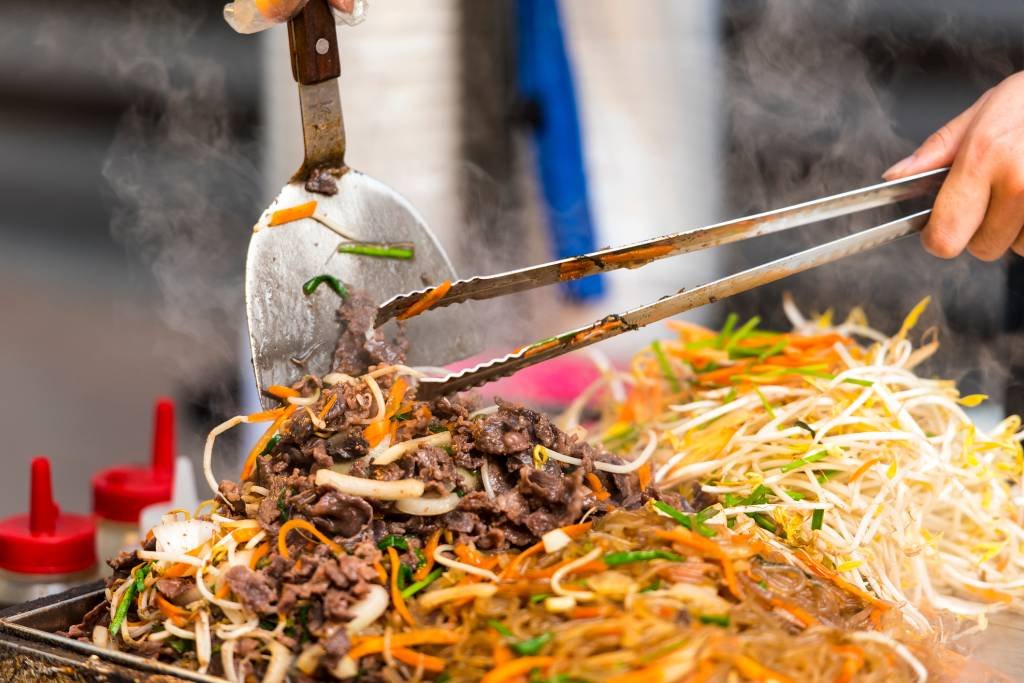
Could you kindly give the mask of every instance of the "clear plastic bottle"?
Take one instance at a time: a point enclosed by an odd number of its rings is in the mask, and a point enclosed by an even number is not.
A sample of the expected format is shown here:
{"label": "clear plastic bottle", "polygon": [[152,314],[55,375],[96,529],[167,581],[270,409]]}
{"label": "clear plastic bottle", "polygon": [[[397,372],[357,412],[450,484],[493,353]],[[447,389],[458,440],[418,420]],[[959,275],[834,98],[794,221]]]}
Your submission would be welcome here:
{"label": "clear plastic bottle", "polygon": [[148,506],[170,500],[172,496],[175,445],[174,404],[169,398],[157,399],[154,412],[154,425],[151,461],[149,465],[125,465],[112,467],[98,472],[92,479],[93,507],[97,527],[96,544],[97,554],[103,562],[104,573],[109,574],[105,561],[115,556],[119,551],[139,547],[139,521],[142,510]]}
{"label": "clear plastic bottle", "polygon": [[95,546],[96,533],[94,521],[90,516],[62,513],[53,500],[50,464],[46,457],[36,457],[31,464],[30,513],[10,517],[0,520],[0,605],[7,606],[55,594],[100,577]]}

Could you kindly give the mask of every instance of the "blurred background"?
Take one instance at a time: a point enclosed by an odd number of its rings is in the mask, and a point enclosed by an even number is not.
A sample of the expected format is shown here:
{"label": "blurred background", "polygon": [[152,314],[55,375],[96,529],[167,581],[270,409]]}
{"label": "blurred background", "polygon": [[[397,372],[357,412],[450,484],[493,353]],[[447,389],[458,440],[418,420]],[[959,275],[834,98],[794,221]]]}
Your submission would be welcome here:
{"label": "blurred background", "polygon": [[[464,275],[494,271],[683,229],[875,182],[885,168],[1005,76],[1024,67],[1024,5],[1017,0],[929,0],[834,2],[803,0],[643,0],[436,0],[427,4],[376,1],[361,26],[341,28],[342,90],[351,165],[396,187],[424,214]],[[0,6],[0,371],[3,380],[0,515],[25,508],[28,457],[44,453],[54,460],[56,494],[66,509],[88,510],[90,473],[105,466],[148,459],[152,400],[168,394],[179,402],[179,450],[197,458],[208,428],[242,408],[252,381],[245,347],[241,276],[250,227],[302,158],[298,109],[283,26],[255,36],[238,36],[223,23],[219,3],[178,0],[170,2],[8,0]],[[993,414],[1021,410],[1022,346],[1015,342],[1024,324],[1024,269],[1016,256],[988,265],[965,258],[939,263],[910,241],[809,273],[688,316],[713,325],[731,309],[781,327],[780,295],[789,289],[806,312],[864,306],[874,325],[891,331],[913,303],[929,294],[936,300],[926,321],[940,328],[944,351],[930,369],[994,396]],[[548,290],[475,310],[496,348],[518,345],[880,220],[879,216],[685,257],[556,292]],[[661,328],[621,337],[601,350],[621,359]]]}

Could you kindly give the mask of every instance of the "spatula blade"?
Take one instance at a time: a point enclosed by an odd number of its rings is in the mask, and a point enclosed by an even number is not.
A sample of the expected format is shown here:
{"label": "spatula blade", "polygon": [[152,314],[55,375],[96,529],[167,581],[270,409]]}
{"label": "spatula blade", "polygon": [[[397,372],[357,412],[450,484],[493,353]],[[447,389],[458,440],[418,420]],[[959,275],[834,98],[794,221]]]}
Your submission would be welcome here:
{"label": "spatula blade", "polygon": [[[379,304],[394,295],[457,277],[446,254],[419,214],[401,195],[377,180],[350,169],[338,179],[338,193],[330,196],[308,192],[300,181],[287,184],[261,217],[248,248],[245,282],[249,336],[256,379],[265,407],[274,402],[261,393],[268,385],[289,385],[303,373],[321,375],[330,371],[340,324],[335,314],[341,299],[326,285],[306,297],[301,285],[320,273],[333,275],[350,287],[363,291]],[[409,364],[438,365],[468,356],[472,349],[470,335],[457,333],[456,309],[448,309],[408,321]],[[336,253],[344,239],[311,217],[273,227],[267,227],[271,215],[278,210],[316,200],[317,212],[356,240],[381,243],[408,242],[414,245],[414,259],[400,260]],[[303,368],[298,367],[291,358],[303,360]]]}

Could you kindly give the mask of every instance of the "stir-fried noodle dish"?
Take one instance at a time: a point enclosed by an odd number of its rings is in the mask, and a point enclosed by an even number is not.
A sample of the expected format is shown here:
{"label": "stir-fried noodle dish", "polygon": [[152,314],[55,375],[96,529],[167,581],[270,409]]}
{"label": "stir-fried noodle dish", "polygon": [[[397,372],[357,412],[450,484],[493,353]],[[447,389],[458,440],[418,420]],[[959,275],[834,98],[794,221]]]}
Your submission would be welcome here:
{"label": "stir-fried noodle dish", "polygon": [[[1024,459],[1016,416],[985,432],[963,412],[985,397],[959,395],[954,383],[915,372],[938,345],[929,333],[911,343],[923,303],[891,338],[869,327],[859,310],[837,325],[827,315],[807,320],[787,301],[793,332],[769,332],[731,317],[719,332],[674,322],[675,335],[640,351],[626,371],[597,359],[602,376],[557,419],[505,402],[480,407],[470,396],[418,402],[414,391],[423,371],[403,365],[401,349],[370,330],[374,306],[352,293],[338,311],[342,327],[333,373],[267,389],[280,407],[227,421],[210,432],[204,456],[205,475],[216,495],[197,510],[169,513],[136,551],[114,557],[105,599],[68,636],[222,677],[228,681],[409,680],[510,682],[809,681],[997,680],[956,651],[961,635],[984,628],[990,612],[1020,608],[1024,585],[1019,485]],[[216,437],[239,423],[268,424],[235,481],[215,479]]]}

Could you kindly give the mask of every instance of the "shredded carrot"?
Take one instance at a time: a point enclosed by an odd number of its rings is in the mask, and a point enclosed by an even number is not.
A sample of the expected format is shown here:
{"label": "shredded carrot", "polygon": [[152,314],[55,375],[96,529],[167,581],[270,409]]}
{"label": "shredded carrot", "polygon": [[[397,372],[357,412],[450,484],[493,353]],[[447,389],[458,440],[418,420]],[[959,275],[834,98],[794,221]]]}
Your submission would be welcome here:
{"label": "shredded carrot", "polygon": [[438,528],[428,540],[424,548],[424,552],[425,561],[422,566],[417,569],[413,577],[415,581],[421,581],[425,579],[432,569],[435,563],[434,554],[439,544],[441,532]]}
{"label": "shredded carrot", "polygon": [[709,556],[718,560],[722,566],[725,583],[736,598],[743,599],[743,593],[731,560],[717,543],[684,528],[675,528],[671,530],[656,530],[655,532],[659,537],[678,542],[700,551]]}
{"label": "shredded carrot", "polygon": [[889,610],[890,605],[855,585],[843,579],[835,572],[828,569],[812,559],[805,551],[799,550],[795,553],[802,563],[813,573],[834,583],[838,587],[859,597],[866,602],[883,611]]}
{"label": "shredded carrot", "polygon": [[793,683],[793,679],[777,672],[762,665],[746,655],[738,654],[733,657],[734,665],[741,675],[759,683]]}
{"label": "shredded carrot", "polygon": [[363,435],[371,448],[377,446],[390,431],[391,426],[390,421],[386,419],[382,419],[367,426],[363,431]]}
{"label": "shredded carrot", "polygon": [[[455,631],[443,628],[422,628],[392,635],[390,639],[391,648],[429,644],[436,645],[448,645],[460,642],[464,638],[461,634]],[[353,636],[352,641],[353,648],[349,651],[348,656],[355,660],[368,655],[383,652],[386,640],[381,636]]]}
{"label": "shredded carrot", "polygon": [[[532,356],[554,348],[562,343],[560,339],[552,339],[547,341],[525,347],[525,351],[524,358],[528,358]],[[517,353],[523,349],[517,349],[516,352]]]}
{"label": "shredded carrot", "polygon": [[585,523],[580,523],[561,527],[560,530],[571,538],[575,539],[579,536],[587,532],[592,526],[592,522],[583,522]]}
{"label": "shredded carrot", "polygon": [[986,601],[991,603],[1002,602],[1009,604],[1014,601],[1014,597],[1010,594],[996,589],[986,588],[979,588],[965,583],[962,587],[969,592]]}
{"label": "shredded carrot", "polygon": [[696,670],[691,675],[686,683],[706,683],[710,681],[715,671],[715,667],[714,663],[710,657],[703,657],[700,661]]}
{"label": "shredded carrot", "polygon": [[614,676],[606,680],[606,683],[666,683],[664,667],[659,664],[653,664],[643,668],[634,670]]}
{"label": "shredded carrot", "polygon": [[392,656],[399,661],[414,667],[422,667],[424,671],[438,673],[443,671],[446,666],[446,662],[441,658],[421,653],[399,646],[397,647],[393,646],[390,651]]}
{"label": "shredded carrot", "polygon": [[397,413],[405,396],[408,386],[407,382],[402,378],[397,378],[393,383],[390,389],[385,408],[385,416],[389,419]]}
{"label": "shredded carrot", "polygon": [[645,490],[649,488],[652,479],[651,466],[650,462],[647,462],[637,469],[637,473],[641,490]]}
{"label": "shredded carrot", "polygon": [[301,393],[290,387],[279,385],[271,385],[265,389],[265,393],[269,394],[274,397],[283,401],[291,397],[298,397]]}
{"label": "shredded carrot", "polygon": [[286,559],[290,559],[290,555],[287,544],[287,536],[289,532],[300,529],[309,533],[322,543],[326,545],[337,555],[343,554],[343,549],[336,543],[321,532],[311,523],[303,519],[291,519],[283,524],[279,530],[278,539],[278,552]]}
{"label": "shredded carrot", "polygon": [[372,566],[378,577],[382,585],[388,585],[388,575],[386,571],[380,561],[375,561]]}
{"label": "shredded carrot", "polygon": [[415,626],[416,622],[409,611],[401,594],[401,591],[398,586],[398,578],[400,567],[400,562],[397,552],[393,546],[388,546],[388,553],[392,572],[390,582],[390,590],[392,602],[396,612],[411,626]]}
{"label": "shredded carrot", "polygon": [[323,421],[328,413],[333,407],[336,403],[338,399],[338,394],[334,393],[329,396],[326,401],[323,407],[317,416],[320,421]]}
{"label": "shredded carrot", "polygon": [[544,543],[540,541],[512,558],[508,565],[503,570],[500,575],[502,579],[513,575],[513,569],[518,575],[518,565],[528,557],[538,554],[544,550]]}
{"label": "shredded carrot", "polygon": [[258,563],[269,551],[270,547],[270,543],[262,543],[254,549],[249,561],[250,568],[255,569]]}
{"label": "shredded carrot", "polygon": [[314,200],[309,202],[295,206],[277,210],[272,213],[269,221],[268,226],[272,227],[281,225],[290,222],[313,216],[317,206],[317,201]]}
{"label": "shredded carrot", "polygon": [[176,626],[183,627],[187,624],[190,616],[190,612],[181,607],[175,605],[166,599],[158,592],[154,592],[156,604],[161,613],[172,621]]}
{"label": "shredded carrot", "polygon": [[862,476],[873,466],[881,462],[881,458],[873,458],[864,463],[850,475],[848,483],[852,483]]}
{"label": "shredded carrot", "polygon": [[512,660],[512,654],[510,649],[506,644],[503,637],[498,634],[494,641],[492,653],[492,659],[495,666],[498,666]]}
{"label": "shredded carrot", "polygon": [[236,542],[243,543],[249,541],[258,534],[262,530],[258,527],[247,527],[243,528],[238,528],[231,532],[231,535]]}
{"label": "shredded carrot", "polygon": [[[285,422],[296,410],[298,406],[290,405],[282,409],[278,410],[276,418],[273,423],[260,438],[249,453],[242,470],[241,477],[243,481],[249,479],[254,470],[257,459],[260,454],[266,447],[272,437],[278,432]],[[253,421],[250,415],[249,422]]]}
{"label": "shredded carrot", "polygon": [[496,667],[482,677],[479,683],[505,683],[529,672],[534,669],[546,670],[555,662],[555,658],[551,656],[529,656],[517,658]]}
{"label": "shredded carrot", "polygon": [[420,314],[429,309],[445,296],[452,286],[451,280],[445,280],[444,282],[430,290],[408,308],[400,313],[395,317],[399,320],[405,320]]}
{"label": "shredded carrot", "polygon": [[587,619],[600,617],[605,615],[607,611],[603,606],[579,606],[569,610],[569,616],[574,619]]}
{"label": "shredded carrot", "polygon": [[618,254],[611,254],[600,258],[605,264],[623,264],[629,268],[635,267],[643,265],[652,260],[666,255],[674,251],[674,247],[670,245],[656,245],[652,246],[642,247],[632,249]]}
{"label": "shredded carrot", "polygon": [[783,610],[792,616],[806,628],[817,625],[821,622],[806,610],[797,605],[782,600],[778,598],[772,598],[769,603],[775,607]]}
{"label": "shredded carrot", "polygon": [[214,594],[216,598],[222,599],[226,599],[230,593],[230,587],[225,580],[224,582],[220,584]]}
{"label": "shredded carrot", "polygon": [[844,658],[844,662],[840,672],[834,683],[849,683],[865,664],[865,657],[862,649],[852,645],[844,646],[833,646],[832,650],[837,654]]}
{"label": "shredded carrot", "polygon": [[718,384],[723,382],[735,375],[748,371],[751,367],[751,363],[743,363],[715,369],[717,370],[701,373],[696,376],[697,381],[702,384]]}
{"label": "shredded carrot", "polygon": [[284,407],[280,407],[251,414],[246,417],[247,423],[256,423],[276,420],[286,408]]}
{"label": "shredded carrot", "polygon": [[606,500],[610,497],[610,493],[605,489],[599,477],[595,473],[591,472],[585,475],[585,477],[588,483],[593,490],[596,498],[600,501]]}
{"label": "shredded carrot", "polygon": [[162,573],[162,577],[175,578],[194,575],[196,570],[196,566],[182,562],[180,563],[172,564],[167,570]]}

